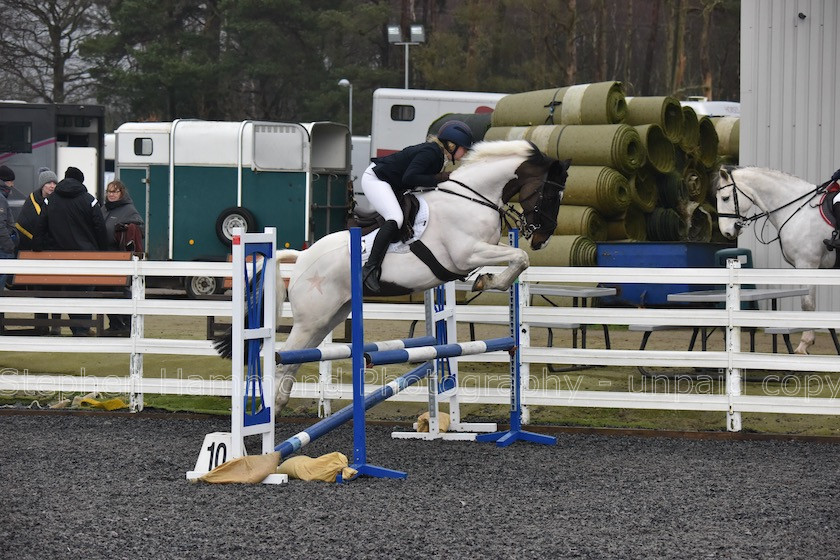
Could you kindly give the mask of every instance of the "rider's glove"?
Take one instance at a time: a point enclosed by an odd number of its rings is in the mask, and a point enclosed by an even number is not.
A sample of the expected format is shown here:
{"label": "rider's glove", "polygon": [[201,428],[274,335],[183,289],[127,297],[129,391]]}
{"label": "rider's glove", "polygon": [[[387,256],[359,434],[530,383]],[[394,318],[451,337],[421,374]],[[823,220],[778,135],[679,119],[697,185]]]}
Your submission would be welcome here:
{"label": "rider's glove", "polygon": [[[436,174],[434,177],[436,181],[438,184],[446,181],[449,180],[450,172],[443,172]],[[840,173],[840,169],[838,172]]]}
{"label": "rider's glove", "polygon": [[836,181],[840,181],[840,169],[839,169],[832,175],[831,180],[832,182]]}

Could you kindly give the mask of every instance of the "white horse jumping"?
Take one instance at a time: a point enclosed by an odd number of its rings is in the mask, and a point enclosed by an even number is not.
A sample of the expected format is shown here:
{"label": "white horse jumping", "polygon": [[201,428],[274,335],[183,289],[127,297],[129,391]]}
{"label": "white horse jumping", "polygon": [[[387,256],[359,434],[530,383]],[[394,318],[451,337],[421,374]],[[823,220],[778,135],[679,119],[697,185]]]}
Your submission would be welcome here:
{"label": "white horse jumping", "polygon": [[[509,263],[501,274],[481,274],[475,280],[473,290],[506,290],[530,263],[526,251],[499,244],[502,220],[512,221],[531,241],[532,249],[539,249],[547,243],[555,228],[570,161],[561,162],[545,155],[532,143],[522,140],[477,143],[451,174],[450,179],[436,188],[416,195],[425,199],[429,208],[428,224],[420,239],[435,257],[442,268],[463,278],[481,266]],[[347,318],[351,304],[349,231],[328,234],[304,251],[282,250],[277,253],[278,261],[295,261],[287,289],[279,274],[276,290],[278,319],[287,294],[292,308],[294,323],[283,349],[290,350],[316,347],[334,328]],[[382,267],[380,295],[406,294],[431,288],[445,282],[412,252],[386,254]],[[278,410],[287,403],[299,364],[277,366],[276,401]],[[230,336],[217,338],[216,347],[221,355],[229,358]],[[505,204],[517,193],[522,213]]]}
{"label": "white horse jumping", "polygon": [[[719,170],[715,190],[717,202],[719,230],[729,239],[734,239],[743,232],[744,227],[763,218],[769,221],[778,232],[776,238],[767,240],[757,228],[756,235],[761,243],[768,244],[778,239],[785,261],[796,268],[832,268],[837,258],[837,251],[828,251],[822,240],[830,237],[833,229],[821,216],[819,205],[828,183],[818,186],[779,171],[755,167],[740,167],[724,166]],[[814,345],[814,331],[804,331],[795,352],[799,354],[808,354],[808,346]],[[801,297],[801,307],[802,311],[814,311],[816,288],[811,286],[809,294]]]}

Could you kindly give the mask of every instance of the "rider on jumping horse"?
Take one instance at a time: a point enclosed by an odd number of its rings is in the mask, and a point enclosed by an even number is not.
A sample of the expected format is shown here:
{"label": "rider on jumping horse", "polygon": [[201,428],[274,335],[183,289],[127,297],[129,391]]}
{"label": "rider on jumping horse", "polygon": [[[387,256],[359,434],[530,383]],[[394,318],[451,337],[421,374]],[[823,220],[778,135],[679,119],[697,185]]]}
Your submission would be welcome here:
{"label": "rider on jumping horse", "polygon": [[[830,239],[825,239],[824,242],[830,252],[835,249],[840,249],[840,190],[834,196],[832,203],[832,209],[835,220],[835,229]],[[835,182],[840,181],[840,169],[838,169],[831,178],[831,182]]]}
{"label": "rider on jumping horse", "polygon": [[375,210],[386,220],[377,234],[362,272],[365,287],[373,293],[380,292],[379,278],[381,274],[381,265],[389,245],[395,238],[403,223],[403,213],[398,198],[404,191],[417,187],[433,187],[449,179],[449,173],[443,171],[446,155],[450,156],[452,163],[460,160],[473,143],[473,136],[468,125],[460,121],[452,120],[443,124],[436,136],[430,135],[427,142],[405,148],[399,152],[371,160],[371,164],[362,175],[361,184],[363,192]]}

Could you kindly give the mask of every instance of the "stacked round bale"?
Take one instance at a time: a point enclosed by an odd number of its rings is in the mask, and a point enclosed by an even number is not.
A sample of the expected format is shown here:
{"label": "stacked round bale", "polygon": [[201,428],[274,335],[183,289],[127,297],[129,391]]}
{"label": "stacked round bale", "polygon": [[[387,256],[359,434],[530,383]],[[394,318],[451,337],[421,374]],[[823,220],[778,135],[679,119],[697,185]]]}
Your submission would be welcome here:
{"label": "stacked round bale", "polygon": [[691,108],[683,108],[674,97],[626,97],[621,82],[611,81],[509,95],[500,100],[491,116],[490,127],[482,131],[484,140],[528,139],[553,158],[572,160],[556,236],[545,252],[534,253],[532,264],[554,266],[570,265],[595,266],[596,242],[608,240],[663,241],[709,241],[712,234],[712,213],[708,204],[710,172],[717,162],[718,139],[713,122],[707,117],[698,117]]}

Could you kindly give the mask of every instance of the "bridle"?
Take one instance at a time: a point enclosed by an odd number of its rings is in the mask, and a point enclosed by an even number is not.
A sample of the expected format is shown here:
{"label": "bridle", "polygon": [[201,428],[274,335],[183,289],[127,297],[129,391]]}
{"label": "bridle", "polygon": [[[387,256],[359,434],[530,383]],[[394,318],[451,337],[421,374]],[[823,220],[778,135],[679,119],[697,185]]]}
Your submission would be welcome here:
{"label": "bridle", "polygon": [[797,203],[805,198],[803,203],[797,208],[790,215],[777,229],[777,238],[769,241],[758,240],[766,245],[780,239],[782,229],[799,211],[803,209],[814,196],[822,193],[832,181],[829,181],[816,187],[815,191],[809,191],[775,209],[748,216],[741,215],[738,194],[739,193],[749,200],[754,206],[758,206],[754,200],[738,186],[732,173],[729,174],[731,182],[718,188],[718,192],[728,187],[732,187],[734,209],[734,213],[718,213],[718,217],[729,218],[737,220],[734,227],[739,230],[762,218],[769,218],[771,214],[775,213]]}
{"label": "bridle", "polygon": [[[550,225],[552,231],[557,228],[557,218],[540,208],[545,201],[547,187],[562,200],[564,188],[560,183],[547,179],[547,173],[541,178],[531,178],[524,181],[519,187],[518,191],[522,192],[524,188],[536,182],[541,183],[529,195],[520,201],[524,211],[520,212],[511,204],[504,201],[502,205],[498,205],[488,198],[463,182],[451,178],[447,180],[456,184],[467,190],[476,197],[471,196],[440,186],[424,189],[416,189],[422,192],[436,191],[460,197],[492,209],[500,215],[500,224],[505,226],[509,229],[516,227],[525,239],[529,239],[535,232],[545,228]],[[535,195],[539,195],[532,210],[525,210],[523,202],[531,200]],[[541,218],[538,220],[528,221],[528,215]],[[547,219],[547,223],[542,222]]]}

